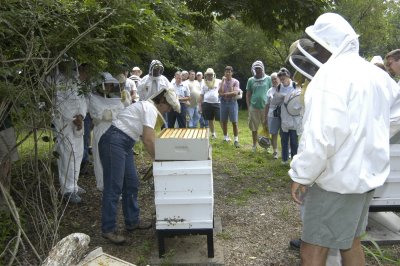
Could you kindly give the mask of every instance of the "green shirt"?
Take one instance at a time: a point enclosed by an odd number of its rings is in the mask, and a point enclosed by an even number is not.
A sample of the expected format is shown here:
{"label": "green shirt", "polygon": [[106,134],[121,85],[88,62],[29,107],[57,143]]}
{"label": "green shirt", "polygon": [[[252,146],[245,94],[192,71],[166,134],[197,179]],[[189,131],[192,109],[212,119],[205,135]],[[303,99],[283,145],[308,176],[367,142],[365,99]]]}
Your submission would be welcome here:
{"label": "green shirt", "polygon": [[263,79],[256,79],[253,77],[249,78],[247,84],[246,88],[247,92],[251,92],[250,104],[252,108],[258,109],[262,109],[265,107],[267,99],[267,93],[268,89],[272,87],[272,82],[270,76],[267,76]]}

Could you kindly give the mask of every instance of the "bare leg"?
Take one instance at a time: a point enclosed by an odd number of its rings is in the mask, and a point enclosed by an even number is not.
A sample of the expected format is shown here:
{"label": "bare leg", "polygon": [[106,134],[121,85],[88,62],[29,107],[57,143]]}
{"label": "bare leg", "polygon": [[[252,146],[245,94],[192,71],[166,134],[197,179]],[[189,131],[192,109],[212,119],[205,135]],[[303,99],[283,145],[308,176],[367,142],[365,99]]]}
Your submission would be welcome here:
{"label": "bare leg", "polygon": [[238,135],[238,124],[235,122],[236,123],[232,122],[233,132],[234,136],[237,137]]}
{"label": "bare leg", "polygon": [[256,146],[258,133],[257,131],[252,131],[252,134],[253,146]]}
{"label": "bare leg", "polygon": [[227,136],[227,123],[229,122],[221,122],[221,125],[224,137],[225,136]]}
{"label": "bare leg", "polygon": [[355,238],[353,241],[352,247],[350,249],[346,250],[341,250],[342,262],[343,266],[361,266],[365,265],[365,259],[363,250],[361,245],[361,241],[360,238]]}
{"label": "bare leg", "polygon": [[209,122],[209,128],[211,133],[215,133],[214,122],[214,120],[208,120]]}
{"label": "bare leg", "polygon": [[277,144],[278,135],[276,134],[271,134],[272,136],[272,146],[275,153],[278,149],[278,142]]}
{"label": "bare leg", "polygon": [[300,250],[301,260],[301,265],[304,266],[325,266],[329,248],[319,246],[307,243],[303,241],[302,241]]}

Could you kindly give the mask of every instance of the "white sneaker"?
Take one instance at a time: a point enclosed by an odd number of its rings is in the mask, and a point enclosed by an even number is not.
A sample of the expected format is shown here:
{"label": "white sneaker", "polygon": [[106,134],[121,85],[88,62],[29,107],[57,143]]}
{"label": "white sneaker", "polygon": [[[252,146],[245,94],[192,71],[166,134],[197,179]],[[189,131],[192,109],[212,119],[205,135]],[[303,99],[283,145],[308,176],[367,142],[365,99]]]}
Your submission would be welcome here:
{"label": "white sneaker", "polygon": [[212,133],[211,137],[212,139],[216,139],[216,134],[214,133]]}
{"label": "white sneaker", "polygon": [[274,152],[273,154],[273,158],[276,159],[278,159],[278,152]]}
{"label": "white sneaker", "polygon": [[252,152],[255,153],[257,149],[257,146],[252,146]]}
{"label": "white sneaker", "polygon": [[289,161],[282,161],[281,164],[284,165],[288,165],[289,163]]}

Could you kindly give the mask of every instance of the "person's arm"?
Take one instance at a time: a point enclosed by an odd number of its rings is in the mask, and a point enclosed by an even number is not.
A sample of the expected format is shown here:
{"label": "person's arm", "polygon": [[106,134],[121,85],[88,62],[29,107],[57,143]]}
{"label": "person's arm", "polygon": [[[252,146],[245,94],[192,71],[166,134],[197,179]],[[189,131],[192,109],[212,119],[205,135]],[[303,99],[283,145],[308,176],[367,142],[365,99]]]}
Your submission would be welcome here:
{"label": "person's arm", "polygon": [[152,128],[147,126],[143,126],[143,131],[142,140],[145,147],[148,152],[151,156],[154,161],[155,155],[155,130]]}
{"label": "person's arm", "polygon": [[218,92],[219,96],[224,96],[224,86],[225,78],[224,76],[219,84],[219,87]]}
{"label": "person's arm", "polygon": [[202,104],[204,99],[204,95],[202,94],[200,94],[198,105],[199,114],[200,113],[202,113]]}
{"label": "person's arm", "polygon": [[268,120],[269,106],[270,106],[269,101],[265,106],[264,113],[265,111],[265,121],[267,127],[268,125]]}
{"label": "person's arm", "polygon": [[247,93],[246,91],[246,104],[249,111],[250,105],[250,101],[252,94],[250,82],[250,78],[247,82],[246,89]]}

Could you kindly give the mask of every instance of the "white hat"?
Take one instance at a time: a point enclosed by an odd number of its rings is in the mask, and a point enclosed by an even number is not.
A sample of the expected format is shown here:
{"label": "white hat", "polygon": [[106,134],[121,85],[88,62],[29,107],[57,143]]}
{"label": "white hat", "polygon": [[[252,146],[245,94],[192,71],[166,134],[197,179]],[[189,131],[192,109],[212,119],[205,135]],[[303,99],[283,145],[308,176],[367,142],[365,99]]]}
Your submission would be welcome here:
{"label": "white hat", "polygon": [[203,73],[199,71],[199,72],[196,73],[196,76],[200,75],[203,76]]}
{"label": "white hat", "polygon": [[175,90],[171,88],[162,88],[161,90],[154,94],[148,99],[152,101],[155,98],[164,93],[163,97],[164,96],[168,103],[173,109],[175,111],[179,113],[180,113],[180,103],[177,95],[176,94]]}
{"label": "white hat", "polygon": [[383,64],[384,64],[383,60],[381,56],[374,56],[371,60],[370,62],[373,64],[378,64],[376,63]]}
{"label": "white hat", "polygon": [[139,71],[139,76],[142,75],[142,70],[138,67],[136,66],[132,68],[132,71]]}
{"label": "white hat", "polygon": [[341,16],[337,14],[333,13],[325,13],[318,17],[314,24],[314,25],[307,27],[305,31],[308,35],[322,46],[333,54],[340,53],[341,51],[337,49],[342,48],[353,40],[357,40],[358,36],[350,24]]}
{"label": "white hat", "polygon": [[257,68],[261,68],[263,73],[264,71],[264,65],[262,61],[258,60],[256,61],[252,64],[251,70],[253,75],[256,75],[255,69]]}
{"label": "white hat", "polygon": [[215,75],[215,73],[213,69],[211,68],[207,68],[206,73],[205,71],[204,75],[211,74]]}

